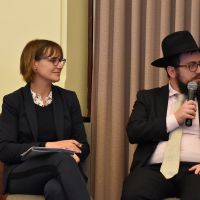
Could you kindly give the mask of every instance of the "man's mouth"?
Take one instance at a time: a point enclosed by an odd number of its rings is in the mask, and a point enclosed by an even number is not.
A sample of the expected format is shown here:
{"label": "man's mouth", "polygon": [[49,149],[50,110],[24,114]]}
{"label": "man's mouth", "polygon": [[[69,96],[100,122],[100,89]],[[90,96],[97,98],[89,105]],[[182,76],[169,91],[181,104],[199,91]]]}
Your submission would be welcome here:
{"label": "man's mouth", "polygon": [[197,76],[193,78],[194,81],[198,83],[200,82],[200,76]]}

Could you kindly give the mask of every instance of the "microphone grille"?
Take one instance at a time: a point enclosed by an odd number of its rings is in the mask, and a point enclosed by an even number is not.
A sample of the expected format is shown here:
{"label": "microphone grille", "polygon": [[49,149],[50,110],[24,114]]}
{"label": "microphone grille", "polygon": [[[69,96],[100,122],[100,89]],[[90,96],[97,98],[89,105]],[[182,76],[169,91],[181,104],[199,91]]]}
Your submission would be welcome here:
{"label": "microphone grille", "polygon": [[190,82],[189,82],[187,86],[188,90],[197,90],[198,85],[197,84],[196,82],[192,81]]}

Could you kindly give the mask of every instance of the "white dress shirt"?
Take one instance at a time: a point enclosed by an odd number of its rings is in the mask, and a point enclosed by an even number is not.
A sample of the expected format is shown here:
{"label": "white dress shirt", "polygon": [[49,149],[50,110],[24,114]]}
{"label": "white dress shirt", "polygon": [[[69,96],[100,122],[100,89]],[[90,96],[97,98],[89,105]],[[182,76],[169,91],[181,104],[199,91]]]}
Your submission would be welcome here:
{"label": "white dress shirt", "polygon": [[[181,161],[192,162],[200,162],[200,134],[199,119],[199,115],[198,104],[197,106],[197,110],[195,118],[192,122],[192,126],[190,127],[185,126],[185,124],[182,125],[183,134],[182,134],[180,154],[180,159]],[[179,125],[174,115],[172,110],[175,103],[177,99],[177,96],[178,92],[173,89],[169,82],[169,95],[168,104],[167,115],[166,120],[167,134],[170,134],[170,132],[179,126]],[[159,142],[155,150],[150,159],[149,163],[153,164],[154,163],[162,163],[163,159],[164,152],[167,141],[161,141],[163,142]]]}

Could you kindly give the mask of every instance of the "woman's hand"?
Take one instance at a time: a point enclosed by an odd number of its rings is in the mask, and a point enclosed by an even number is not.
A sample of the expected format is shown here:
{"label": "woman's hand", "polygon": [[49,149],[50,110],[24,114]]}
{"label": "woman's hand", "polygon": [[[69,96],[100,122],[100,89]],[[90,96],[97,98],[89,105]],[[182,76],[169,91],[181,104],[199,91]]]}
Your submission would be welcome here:
{"label": "woman's hand", "polygon": [[199,173],[200,175],[200,164],[196,164],[198,165],[195,165],[190,168],[189,167],[189,171],[194,171],[194,173],[198,175]]}
{"label": "woman's hand", "polygon": [[79,161],[80,163],[80,158],[75,154],[72,155],[72,156],[78,165]]}
{"label": "woman's hand", "polygon": [[62,141],[48,142],[45,144],[45,147],[58,148],[65,148],[75,152],[76,153],[81,153],[81,149],[80,149],[82,145],[82,144],[75,140],[60,140]]}

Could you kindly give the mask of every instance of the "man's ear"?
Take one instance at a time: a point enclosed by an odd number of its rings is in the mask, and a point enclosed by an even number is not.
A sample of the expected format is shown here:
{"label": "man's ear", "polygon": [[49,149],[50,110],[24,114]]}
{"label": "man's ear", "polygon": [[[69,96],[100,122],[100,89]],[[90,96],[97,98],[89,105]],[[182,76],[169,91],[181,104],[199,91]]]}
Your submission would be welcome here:
{"label": "man's ear", "polygon": [[176,71],[175,67],[171,66],[168,66],[166,69],[169,76],[169,77],[174,78],[176,77]]}

